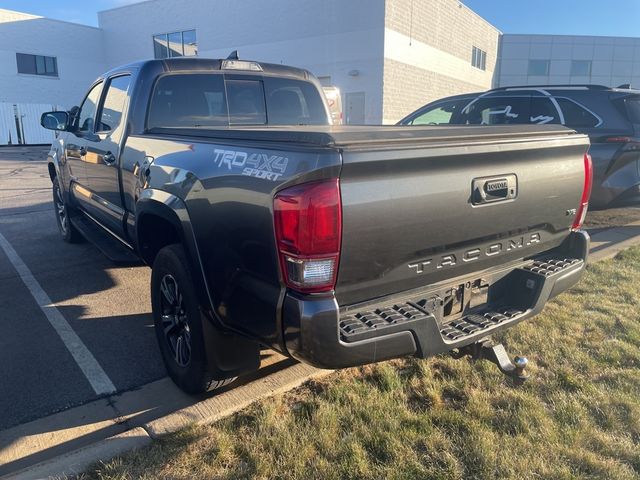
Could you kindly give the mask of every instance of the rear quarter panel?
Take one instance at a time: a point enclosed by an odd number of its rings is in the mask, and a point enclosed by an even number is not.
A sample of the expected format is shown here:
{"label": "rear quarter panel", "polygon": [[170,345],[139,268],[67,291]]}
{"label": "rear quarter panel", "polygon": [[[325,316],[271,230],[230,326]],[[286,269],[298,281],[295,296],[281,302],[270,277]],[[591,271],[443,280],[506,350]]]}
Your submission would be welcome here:
{"label": "rear quarter panel", "polygon": [[[208,288],[213,309],[224,326],[253,335],[270,346],[278,347],[281,338],[278,310],[283,292],[275,242],[273,222],[273,196],[277,190],[291,184],[338,176],[340,167],[340,158],[337,152],[330,150],[302,148],[297,149],[289,145],[242,145],[231,142],[223,144],[209,143],[200,138],[194,140],[163,137],[133,136],[127,142],[123,168],[130,173],[123,176],[125,200],[128,209],[135,212],[135,203],[143,188],[156,188],[177,196],[185,202],[199,252],[202,271]],[[150,161],[147,179],[141,184],[138,172],[145,158]]]}

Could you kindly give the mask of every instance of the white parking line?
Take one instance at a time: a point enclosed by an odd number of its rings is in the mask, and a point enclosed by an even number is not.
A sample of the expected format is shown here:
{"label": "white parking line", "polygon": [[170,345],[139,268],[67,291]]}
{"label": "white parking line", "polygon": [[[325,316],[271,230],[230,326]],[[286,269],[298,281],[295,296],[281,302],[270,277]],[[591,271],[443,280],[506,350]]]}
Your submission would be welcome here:
{"label": "white parking line", "polygon": [[52,326],[58,334],[91,385],[96,394],[101,395],[116,392],[114,385],[97,361],[78,336],[39,284],[29,269],[4,236],[0,233],[0,245],[17,272]]}

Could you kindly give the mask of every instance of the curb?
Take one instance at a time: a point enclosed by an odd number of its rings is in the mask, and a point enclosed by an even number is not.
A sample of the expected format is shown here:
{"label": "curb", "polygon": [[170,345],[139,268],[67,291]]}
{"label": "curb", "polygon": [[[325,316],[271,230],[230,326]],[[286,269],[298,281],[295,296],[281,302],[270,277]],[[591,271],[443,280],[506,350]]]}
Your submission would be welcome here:
{"label": "curb", "polygon": [[140,448],[150,444],[152,439],[143,428],[138,427],[133,429],[97,442],[88,446],[59,456],[5,477],[8,480],[33,480],[57,476],[62,477],[80,474],[97,461],[109,459],[126,452]]}
{"label": "curb", "polygon": [[[289,391],[311,380],[329,375],[333,370],[322,370],[303,364],[296,364],[267,376],[231,389],[220,394],[188,406],[129,430],[81,448],[10,474],[1,478],[15,480],[29,480],[80,474],[96,462],[107,461],[116,456],[151,444],[153,440],[191,425],[203,425],[210,424],[239,411],[259,400]],[[640,243],[640,222],[635,222],[624,226],[611,228],[593,235],[589,259],[590,263],[615,257],[619,252]]]}
{"label": "curb", "polygon": [[590,253],[588,263],[613,258],[620,252],[634,245],[640,243],[640,222],[634,222],[623,226],[611,228],[597,233],[592,236]]}
{"label": "curb", "polygon": [[322,370],[303,364],[296,364],[265,377],[180,409],[165,416],[151,421],[140,426],[81,448],[25,468],[1,478],[8,480],[32,480],[53,477],[63,477],[80,474],[96,462],[107,461],[116,456],[148,445],[155,439],[169,433],[175,432],[190,425],[206,425],[233,414],[245,408],[256,401],[291,390],[312,379],[319,378],[331,374],[333,370]]}
{"label": "curb", "polygon": [[333,370],[320,370],[304,364],[297,364],[269,376],[189,406],[145,424],[144,428],[153,439],[166,434],[171,433],[193,424],[202,425],[209,424],[243,409],[258,400],[280,394],[295,388],[312,379],[325,376],[333,372]]}

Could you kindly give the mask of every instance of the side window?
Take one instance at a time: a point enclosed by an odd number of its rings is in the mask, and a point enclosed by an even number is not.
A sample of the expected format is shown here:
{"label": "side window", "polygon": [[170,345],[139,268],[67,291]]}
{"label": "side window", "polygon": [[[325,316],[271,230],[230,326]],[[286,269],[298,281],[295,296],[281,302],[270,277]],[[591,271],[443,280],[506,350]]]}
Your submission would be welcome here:
{"label": "side window", "polygon": [[458,112],[462,105],[466,104],[466,101],[456,100],[457,101],[443,102],[428,109],[421,112],[407,123],[411,125],[440,125],[456,123],[452,121],[454,114]]}
{"label": "side window", "polygon": [[93,87],[86,97],[81,106],[77,118],[77,123],[76,123],[78,131],[83,132],[92,132],[94,128],[94,121],[98,103],[102,89],[103,84],[99,83]]}
{"label": "side window", "polygon": [[127,95],[127,91],[130,83],[131,75],[123,75],[111,79],[107,88],[107,92],[101,107],[100,122],[96,129],[98,131],[106,132],[115,130],[120,124]]}
{"label": "side window", "polygon": [[564,124],[569,127],[574,128],[591,128],[599,126],[601,122],[600,119],[583,107],[568,98],[556,97],[556,100],[564,116]]}
{"label": "side window", "polygon": [[531,97],[527,96],[514,96],[512,97],[480,97],[474,102],[472,102],[462,109],[460,117],[456,123],[472,125],[491,125],[514,124],[525,124],[530,123],[529,116],[530,111],[529,107]]}
{"label": "side window", "polygon": [[629,97],[625,98],[624,102],[626,107],[628,117],[630,122],[634,124],[640,124],[640,96]]}
{"label": "side window", "polygon": [[253,80],[248,80],[226,79],[226,86],[229,114],[229,124],[234,125],[262,125],[266,124],[266,114],[264,88],[261,81]]}
{"label": "side window", "polygon": [[561,124],[559,114],[553,102],[548,97],[532,97],[531,100],[529,118],[529,122],[533,124]]}

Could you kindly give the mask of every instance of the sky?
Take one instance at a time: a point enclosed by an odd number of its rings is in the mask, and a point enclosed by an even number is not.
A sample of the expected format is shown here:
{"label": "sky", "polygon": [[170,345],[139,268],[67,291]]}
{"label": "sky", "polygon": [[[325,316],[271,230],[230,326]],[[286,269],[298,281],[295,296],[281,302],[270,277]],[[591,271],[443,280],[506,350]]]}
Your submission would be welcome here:
{"label": "sky", "polygon": [[71,22],[94,26],[97,26],[97,12],[108,9],[124,5],[138,2],[140,0],[27,0],[0,0],[0,8],[18,11]]}
{"label": "sky", "polygon": [[[601,0],[461,0],[467,5],[503,32],[508,33],[523,33],[622,36],[640,37],[640,0],[618,0],[614,2]],[[133,0],[0,0],[0,7],[88,25],[97,26],[97,12],[103,10],[139,1]]]}
{"label": "sky", "polygon": [[613,1],[601,0],[462,0],[465,4],[504,33],[556,34],[577,35],[620,36],[640,37],[640,0],[617,0]]}

